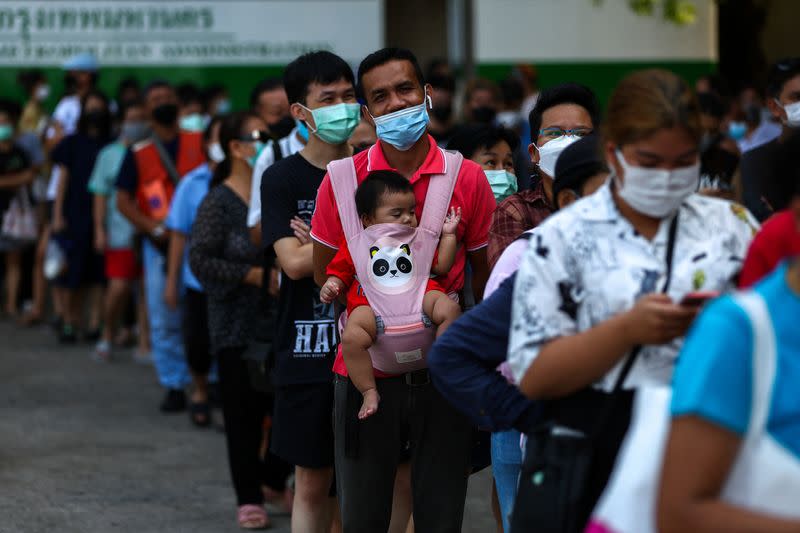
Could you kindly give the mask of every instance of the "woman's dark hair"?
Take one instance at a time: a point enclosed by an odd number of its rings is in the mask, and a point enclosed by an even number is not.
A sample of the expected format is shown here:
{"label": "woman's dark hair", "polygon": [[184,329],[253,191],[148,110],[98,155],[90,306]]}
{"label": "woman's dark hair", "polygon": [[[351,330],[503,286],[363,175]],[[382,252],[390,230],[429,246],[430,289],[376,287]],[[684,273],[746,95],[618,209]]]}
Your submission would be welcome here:
{"label": "woman's dark hair", "polygon": [[143,110],[144,105],[142,101],[138,99],[129,99],[118,104],[117,119],[120,123],[124,121],[127,113],[129,109],[134,108],[142,108]]}
{"label": "woman's dark hair", "polygon": [[222,116],[216,116],[211,118],[208,124],[203,132],[203,140],[205,144],[208,144],[211,138],[212,132],[215,126],[221,122],[223,118]]}
{"label": "woman's dark hair", "polygon": [[469,125],[459,129],[448,142],[447,147],[450,150],[454,150],[460,153],[467,159],[471,159],[477,151],[483,148],[491,148],[501,141],[505,141],[514,153],[519,145],[519,137],[512,131],[499,127],[487,125]]}
{"label": "woman's dark hair", "polygon": [[[800,132],[792,132],[786,140],[780,144],[776,156],[776,162],[771,179],[765,179],[764,197],[770,199],[773,208],[776,212],[787,208],[794,196],[800,196]],[[780,199],[780,203],[775,202]]]}
{"label": "woman's dark hair", "polygon": [[408,179],[396,172],[387,170],[372,171],[367,177],[359,186],[356,191],[355,198],[357,213],[361,216],[373,216],[380,205],[380,199],[386,193],[400,193],[413,192],[413,187]]}
{"label": "woman's dark hair", "polygon": [[88,130],[88,126],[86,106],[89,99],[98,99],[102,101],[104,106],[103,115],[104,113],[104,120],[96,125],[100,128],[98,137],[101,139],[106,139],[110,137],[112,124],[109,100],[103,92],[96,89],[92,89],[85,95],[81,99],[81,114],[77,124],[77,131],[86,134]]}
{"label": "woman's dark hair", "polygon": [[[232,171],[232,165],[230,157],[230,142],[241,138],[245,133],[243,129],[245,122],[252,118],[258,119],[259,117],[250,111],[239,111],[220,117],[219,141],[226,158],[217,165],[210,183],[210,187],[214,187],[225,181]],[[211,123],[208,131],[210,131]]]}

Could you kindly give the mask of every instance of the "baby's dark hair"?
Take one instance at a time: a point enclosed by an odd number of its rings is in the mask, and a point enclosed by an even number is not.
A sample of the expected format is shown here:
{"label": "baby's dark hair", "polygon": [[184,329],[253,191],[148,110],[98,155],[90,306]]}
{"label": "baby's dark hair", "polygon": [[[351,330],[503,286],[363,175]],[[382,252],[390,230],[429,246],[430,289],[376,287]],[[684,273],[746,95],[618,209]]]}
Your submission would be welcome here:
{"label": "baby's dark hair", "polygon": [[387,193],[399,193],[414,192],[410,181],[400,174],[396,172],[388,170],[372,171],[367,177],[359,186],[356,191],[355,198],[356,206],[359,216],[373,216],[380,205],[380,200],[383,195]]}

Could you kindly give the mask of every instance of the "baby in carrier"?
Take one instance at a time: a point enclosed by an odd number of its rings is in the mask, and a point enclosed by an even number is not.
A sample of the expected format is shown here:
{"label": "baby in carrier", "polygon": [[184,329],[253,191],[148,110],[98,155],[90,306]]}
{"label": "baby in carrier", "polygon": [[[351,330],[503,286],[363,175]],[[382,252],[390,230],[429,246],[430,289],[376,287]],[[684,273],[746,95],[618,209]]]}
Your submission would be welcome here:
{"label": "baby in carrier", "polygon": [[[379,400],[371,358],[368,351],[377,338],[379,326],[373,311],[356,276],[356,269],[346,242],[343,241],[327,269],[328,278],[320,293],[322,302],[330,303],[346,290],[348,320],[342,334],[342,352],[351,381],[362,394],[363,402],[358,414],[359,419],[367,418],[377,411]],[[415,229],[418,224],[415,212],[416,202],[411,183],[400,174],[390,171],[377,171],[370,174],[356,190],[355,199],[357,213],[365,228],[377,224],[401,224]],[[390,251],[374,246],[370,250],[372,275],[379,279],[383,278],[387,286],[400,284],[411,275],[412,269],[424,266],[412,263],[410,246],[404,244]],[[421,310],[437,329],[437,337],[460,315],[460,306],[449,297],[438,282],[428,277]],[[430,272],[437,275],[445,275],[454,263],[457,249],[456,230],[461,218],[460,209],[452,208],[444,221],[439,242]]]}

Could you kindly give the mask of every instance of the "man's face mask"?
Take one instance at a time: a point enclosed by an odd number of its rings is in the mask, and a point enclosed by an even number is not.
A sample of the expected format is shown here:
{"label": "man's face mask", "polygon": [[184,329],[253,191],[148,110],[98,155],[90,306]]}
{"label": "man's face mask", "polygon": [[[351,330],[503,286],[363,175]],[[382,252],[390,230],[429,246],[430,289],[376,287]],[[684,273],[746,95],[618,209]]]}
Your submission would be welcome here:
{"label": "man's face mask", "polygon": [[420,139],[425,132],[429,121],[427,106],[430,102],[430,98],[427,93],[421,104],[403,109],[378,117],[372,117],[376,127],[376,132],[379,139],[391,145],[401,151],[407,151]]}

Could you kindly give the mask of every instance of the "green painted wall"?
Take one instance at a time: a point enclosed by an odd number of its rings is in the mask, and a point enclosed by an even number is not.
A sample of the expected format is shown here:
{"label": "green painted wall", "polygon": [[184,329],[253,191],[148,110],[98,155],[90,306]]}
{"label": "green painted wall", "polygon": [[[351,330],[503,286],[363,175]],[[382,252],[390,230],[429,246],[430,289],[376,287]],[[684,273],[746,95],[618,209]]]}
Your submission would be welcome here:
{"label": "green painted wall", "polygon": [[[595,91],[602,105],[605,106],[611,93],[618,82],[629,73],[638,70],[657,67],[673,71],[684,78],[689,83],[693,84],[696,79],[705,74],[711,73],[716,70],[716,63],[711,61],[664,62],[656,61],[654,62],[604,62],[548,63],[536,62],[541,87],[546,87],[559,83],[571,81],[581,83],[590,87]],[[513,68],[513,64],[484,63],[478,66],[478,74],[483,77],[499,81],[507,77]]]}
{"label": "green painted wall", "polygon": [[[282,75],[283,66],[271,65],[264,66],[172,67],[101,67],[99,77],[99,86],[109,97],[114,98],[120,80],[129,76],[135,76],[144,84],[153,79],[162,78],[175,83],[192,82],[201,87],[216,83],[224,84],[228,89],[235,108],[245,108],[248,104],[250,92],[257,82],[264,78]],[[24,100],[24,93],[15,81],[20,69],[14,68],[0,68],[0,95],[20,101]],[[46,108],[52,110],[63,92],[63,82],[64,72],[59,68],[45,68],[44,71],[51,86],[51,96],[45,103]]]}

